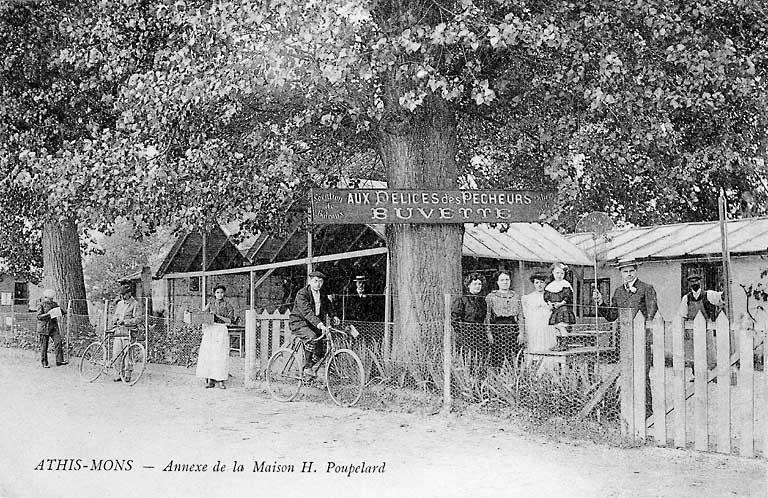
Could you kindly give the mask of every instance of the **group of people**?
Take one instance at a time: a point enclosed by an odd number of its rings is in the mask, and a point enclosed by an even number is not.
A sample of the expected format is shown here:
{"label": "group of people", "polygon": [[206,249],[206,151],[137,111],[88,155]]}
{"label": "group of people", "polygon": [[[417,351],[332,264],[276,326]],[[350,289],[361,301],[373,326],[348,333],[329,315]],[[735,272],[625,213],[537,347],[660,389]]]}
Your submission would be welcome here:
{"label": "group of people", "polygon": [[496,288],[483,295],[487,279],[479,272],[471,273],[465,280],[467,293],[453,300],[451,318],[456,334],[457,349],[489,359],[491,365],[498,366],[516,357],[523,347],[533,350],[546,350],[562,348],[556,338],[565,335],[576,320],[573,310],[574,294],[572,286],[565,278],[568,267],[561,263],[554,263],[550,268],[550,274],[536,273],[530,276],[534,289],[531,293],[521,296],[511,289],[511,273],[504,269],[496,274]]}
{"label": "group of people", "polygon": [[[64,358],[60,324],[59,321],[66,313],[55,300],[56,294],[53,289],[45,289],[37,311],[37,330],[39,337],[42,368],[49,368],[48,357],[48,346],[52,339],[56,366],[61,366],[69,364]],[[112,346],[113,355],[120,355],[123,349],[130,339],[130,334],[137,332],[140,321],[140,314],[138,302],[133,295],[133,291],[131,285],[123,284],[119,290],[119,299],[116,304],[112,319],[111,335],[113,335]],[[115,382],[123,381],[120,375],[120,369],[122,369],[127,379],[130,379],[130,363],[117,360],[115,364],[119,366],[115,371]]]}

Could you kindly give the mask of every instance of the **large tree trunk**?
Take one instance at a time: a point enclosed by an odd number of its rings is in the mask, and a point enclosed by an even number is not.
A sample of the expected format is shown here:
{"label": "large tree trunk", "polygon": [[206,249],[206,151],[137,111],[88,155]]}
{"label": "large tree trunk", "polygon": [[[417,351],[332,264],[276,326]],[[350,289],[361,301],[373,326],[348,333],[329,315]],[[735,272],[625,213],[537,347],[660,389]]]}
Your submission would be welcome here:
{"label": "large tree trunk", "polygon": [[42,234],[42,241],[44,272],[43,285],[56,291],[57,301],[64,310],[71,301],[74,314],[88,316],[87,308],[78,229],[74,220],[68,219],[62,221],[50,220],[44,223]]}
{"label": "large tree trunk", "polygon": [[[444,297],[446,293],[455,295],[461,292],[461,257],[463,226],[446,224],[387,224],[386,236],[391,259],[391,280],[395,318],[393,353],[397,356],[412,349],[413,342],[437,346],[443,343],[439,337],[444,319]],[[456,189],[457,170],[456,163],[456,124],[454,112],[442,99],[431,99],[416,114],[405,117],[403,121],[388,120],[381,128],[379,144],[380,154],[387,173],[389,188],[426,189]]]}

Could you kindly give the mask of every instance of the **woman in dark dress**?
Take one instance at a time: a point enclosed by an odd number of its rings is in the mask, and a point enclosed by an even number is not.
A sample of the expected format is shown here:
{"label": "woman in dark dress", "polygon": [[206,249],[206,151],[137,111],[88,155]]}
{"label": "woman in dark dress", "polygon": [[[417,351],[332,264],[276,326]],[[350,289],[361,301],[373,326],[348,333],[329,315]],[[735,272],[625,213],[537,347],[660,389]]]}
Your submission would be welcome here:
{"label": "woman in dark dress", "polygon": [[477,273],[471,273],[464,281],[467,293],[455,299],[452,305],[451,318],[455,333],[457,350],[476,355],[482,358],[487,357],[489,349],[489,333],[484,324],[487,313],[487,308],[485,297],[481,294],[486,282],[484,275]]}
{"label": "woman in dark dress", "polygon": [[[549,325],[553,325],[558,331],[558,337],[567,335],[572,324],[576,322],[575,316],[572,310],[574,295],[572,286],[565,278],[567,266],[561,263],[554,263],[551,267],[552,281],[545,287],[544,298],[552,311],[549,321]],[[552,350],[559,350],[564,348],[558,339],[558,345]]]}

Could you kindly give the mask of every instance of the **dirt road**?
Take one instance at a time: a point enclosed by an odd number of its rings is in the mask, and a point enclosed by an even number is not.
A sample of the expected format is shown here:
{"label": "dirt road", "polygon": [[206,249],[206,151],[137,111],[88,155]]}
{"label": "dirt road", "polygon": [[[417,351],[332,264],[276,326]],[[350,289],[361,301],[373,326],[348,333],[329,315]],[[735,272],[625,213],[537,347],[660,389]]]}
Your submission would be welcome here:
{"label": "dirt road", "polygon": [[[170,376],[152,375],[131,388],[104,378],[90,385],[81,382],[72,366],[41,369],[29,353],[0,348],[0,497],[300,497],[613,497],[693,497],[766,496],[765,464],[761,461],[665,449],[619,449],[583,443],[565,444],[526,434],[505,422],[489,418],[425,416],[342,408],[309,402],[276,403],[261,392],[235,387],[226,390],[210,389]],[[165,471],[175,465],[184,465],[185,471]],[[218,461],[227,467],[222,471],[213,470]],[[243,471],[232,470],[235,460]],[[307,473],[305,462],[313,462]]]}

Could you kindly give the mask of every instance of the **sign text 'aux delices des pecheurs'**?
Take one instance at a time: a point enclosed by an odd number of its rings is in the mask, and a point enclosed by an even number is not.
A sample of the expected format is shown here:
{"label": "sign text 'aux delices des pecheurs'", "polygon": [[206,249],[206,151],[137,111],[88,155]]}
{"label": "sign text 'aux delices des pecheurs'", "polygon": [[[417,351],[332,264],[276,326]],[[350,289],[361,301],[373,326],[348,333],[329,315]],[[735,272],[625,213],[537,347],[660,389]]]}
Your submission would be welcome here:
{"label": "sign text 'aux delices des pecheurs'", "polygon": [[556,198],[555,191],[516,190],[512,191],[469,190],[434,190],[426,189],[414,190],[392,189],[311,189],[312,224],[363,224],[415,223],[420,224],[445,223],[493,223],[516,222],[539,222],[544,213],[554,205]]}

